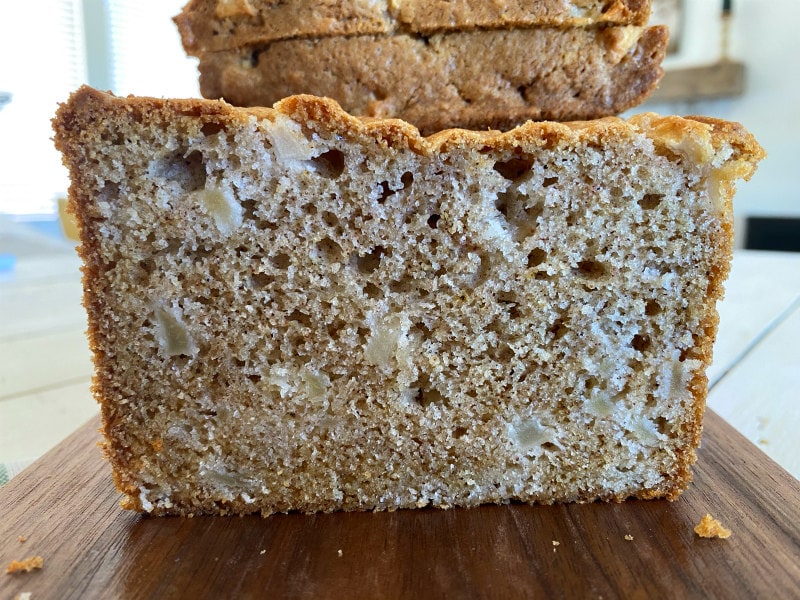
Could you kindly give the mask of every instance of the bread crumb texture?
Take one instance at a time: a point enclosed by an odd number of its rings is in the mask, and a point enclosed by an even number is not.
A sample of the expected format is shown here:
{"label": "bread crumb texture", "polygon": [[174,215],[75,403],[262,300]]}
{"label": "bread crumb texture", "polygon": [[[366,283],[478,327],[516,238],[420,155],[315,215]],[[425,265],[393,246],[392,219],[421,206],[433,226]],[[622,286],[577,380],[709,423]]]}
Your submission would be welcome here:
{"label": "bread crumb texture", "polygon": [[43,566],[43,557],[36,555],[38,556],[32,556],[19,561],[14,560],[7,566],[6,571],[7,574],[13,574],[25,572],[27,573],[37,569],[41,569]]}
{"label": "bread crumb texture", "polygon": [[731,536],[731,530],[727,529],[716,519],[709,514],[705,514],[700,521],[695,527],[694,530],[697,535],[702,538],[717,538],[726,539]]}
{"label": "bread crumb texture", "polygon": [[650,115],[573,124],[531,123],[506,133],[451,130],[426,138],[401,120],[355,120],[329,100],[306,96],[288,98],[271,109],[240,109],[215,101],[118,98],[83,87],[58,111],[55,139],[71,172],[70,206],[81,227],[85,299],[96,372],[93,389],[101,405],[108,458],[128,507],[153,514],[254,513],[471,506],[515,500],[546,503],[678,496],[688,483],[700,435],[708,365],[717,322],[715,306],[730,264],[733,180],[750,177],[763,152],[750,135],[732,123]]}

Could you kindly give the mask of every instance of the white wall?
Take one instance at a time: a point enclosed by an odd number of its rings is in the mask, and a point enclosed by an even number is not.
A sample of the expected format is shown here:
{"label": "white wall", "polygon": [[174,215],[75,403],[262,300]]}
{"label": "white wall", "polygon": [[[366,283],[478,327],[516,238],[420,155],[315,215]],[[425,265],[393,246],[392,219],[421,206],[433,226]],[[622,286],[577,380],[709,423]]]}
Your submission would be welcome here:
{"label": "white wall", "polygon": [[[755,135],[768,154],[751,182],[740,184],[735,201],[735,211],[739,234],[743,231],[742,222],[746,216],[800,216],[800,65],[800,0],[734,0],[730,37],[732,58],[745,63],[747,70],[746,93],[739,98],[691,103],[649,104],[639,108],[674,114],[702,114],[740,122]],[[720,40],[718,22],[722,0],[684,0],[688,16],[685,26],[687,44],[679,56],[664,63],[666,68],[713,62],[719,58]]]}

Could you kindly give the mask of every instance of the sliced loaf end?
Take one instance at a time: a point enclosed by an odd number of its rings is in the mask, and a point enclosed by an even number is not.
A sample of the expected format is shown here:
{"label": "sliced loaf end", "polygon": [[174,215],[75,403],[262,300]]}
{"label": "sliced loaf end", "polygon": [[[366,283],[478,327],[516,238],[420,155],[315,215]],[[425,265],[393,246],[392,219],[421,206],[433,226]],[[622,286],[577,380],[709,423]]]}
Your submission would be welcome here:
{"label": "sliced loaf end", "polygon": [[569,124],[531,123],[505,133],[450,130],[425,138],[404,121],[353,119],[331,101],[308,96],[289,97],[271,109],[243,109],[212,101],[118,98],[83,87],[60,109],[55,120],[56,142],[71,173],[70,203],[80,225],[89,334],[96,367],[94,391],[101,405],[108,458],[129,507],[157,514],[317,511],[463,506],[514,500],[542,503],[664,497],[675,499],[689,482],[701,433],[708,365],[717,324],[716,307],[731,260],[733,181],[750,177],[764,152],[742,127],[721,121],[649,115]]}

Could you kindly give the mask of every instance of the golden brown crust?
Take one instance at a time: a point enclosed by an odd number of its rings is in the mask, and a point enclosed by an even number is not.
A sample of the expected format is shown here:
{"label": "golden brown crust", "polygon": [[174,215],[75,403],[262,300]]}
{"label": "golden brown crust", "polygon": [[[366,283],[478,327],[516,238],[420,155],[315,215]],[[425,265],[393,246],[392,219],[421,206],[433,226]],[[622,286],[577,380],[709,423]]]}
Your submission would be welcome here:
{"label": "golden brown crust", "polygon": [[645,25],[650,15],[650,0],[627,0],[576,2],[557,0],[528,1],[516,0],[500,3],[489,3],[476,0],[422,0],[381,2],[296,0],[276,3],[265,0],[191,0],[175,19],[186,51],[189,55],[202,57],[203,53],[229,50],[281,40],[398,33],[425,34],[447,31],[461,31],[477,29],[501,29],[546,26],[566,27],[602,24],[617,25]]}
{"label": "golden brown crust", "polygon": [[256,43],[264,43],[282,39],[306,38],[314,35],[337,36],[365,35],[391,32],[392,26],[386,14],[375,5],[355,0],[347,2],[319,2],[315,0],[299,0],[278,3],[255,0],[249,1],[238,11],[218,12],[218,0],[191,0],[174,19],[187,54],[200,57],[205,52],[226,50]]}
{"label": "golden brown crust", "polygon": [[546,26],[555,27],[581,27],[597,25],[646,25],[650,15],[650,0],[615,0],[611,2],[564,2],[560,0],[547,0],[536,2],[525,0],[515,0],[498,3],[489,3],[478,0],[419,0],[415,2],[404,2],[396,16],[398,22],[412,31],[422,33],[476,29],[523,28]]}
{"label": "golden brown crust", "polygon": [[[643,131],[659,146],[671,143],[675,137],[698,139],[697,144],[711,143],[718,150],[728,145],[738,157],[736,177],[748,180],[755,171],[755,165],[766,157],[766,152],[741,124],[708,117],[692,116],[684,117],[642,113],[625,120],[617,117],[608,117],[584,121],[562,122],[531,122],[507,131],[478,131],[457,129],[439,131],[426,137],[414,126],[398,118],[366,118],[350,115],[333,99],[306,94],[300,94],[283,98],[271,107],[237,107],[220,100],[180,99],[166,99],[154,97],[118,97],[85,85],[72,94],[67,104],[62,105],[54,121],[57,148],[65,153],[65,158],[74,157],[73,149],[64,146],[79,136],[84,120],[98,118],[110,111],[124,110],[133,114],[135,119],[150,112],[167,110],[208,121],[245,123],[251,118],[273,118],[277,112],[299,120],[315,122],[333,129],[338,128],[371,137],[387,137],[391,146],[408,146],[420,153],[443,151],[479,140],[506,149],[514,149],[522,142],[546,147],[556,143],[571,144],[590,139],[599,141],[635,131]],[[676,151],[685,151],[688,158],[694,158],[698,151],[688,147]],[[80,162],[67,164],[71,171],[79,173]]]}
{"label": "golden brown crust", "polygon": [[605,29],[540,29],[501,31],[481,31],[433,36],[427,40],[409,36],[337,38],[277,42],[267,46],[204,54],[200,62],[200,84],[203,97],[224,99],[238,106],[270,106],[286,96],[306,93],[333,98],[352,114],[376,117],[398,117],[414,124],[425,133],[456,127],[479,129],[508,129],[527,120],[569,120],[590,119],[617,114],[644,101],[664,74],[660,66],[667,43],[667,31],[664,27],[640,28],[613,27]]}
{"label": "golden brown crust", "polygon": [[[531,122],[510,131],[447,130],[425,138],[410,124],[395,119],[356,119],[331,100],[311,96],[290,96],[271,108],[237,109],[221,101],[118,98],[82,87],[55,117],[56,143],[71,171],[70,210],[76,215],[81,231],[84,265],[85,304],[89,315],[89,339],[98,369],[93,389],[102,406],[106,452],[112,464],[118,488],[126,494],[125,506],[155,514],[395,508],[421,502],[439,505],[503,502],[511,498],[534,502],[589,501],[596,499],[621,501],[628,497],[675,499],[691,480],[691,465],[700,439],[706,384],[704,370],[709,361],[718,317],[715,310],[731,255],[731,194],[734,179],[749,178],[764,151],[741,126],[704,118],[661,117],[649,113],[625,120],[613,118],[571,123]],[[226,249],[247,253],[276,227],[291,234],[293,220],[268,221],[260,213],[286,204],[302,219],[316,219],[308,231],[325,231],[335,246],[347,247],[349,230],[341,231],[329,223],[336,216],[326,204],[328,195],[312,195],[314,209],[281,194],[282,200],[265,200],[270,181],[280,181],[281,171],[271,176],[269,161],[258,163],[258,185],[238,179],[239,194],[249,194],[236,200],[249,212],[247,231],[254,231],[254,239],[236,232],[212,242],[205,237],[215,231],[212,223],[197,225],[197,207],[190,202],[197,192],[174,186],[190,185],[196,173],[189,158],[202,151],[207,161],[223,146],[217,146],[218,135],[225,135],[224,178],[233,178],[245,166],[249,151],[275,153],[281,138],[291,156],[304,156],[314,139],[315,152],[327,152],[332,142],[336,152],[342,152],[343,170],[364,168],[375,156],[401,160],[396,181],[370,201],[370,194],[358,194],[358,221],[368,238],[337,271],[338,280],[355,282],[359,277],[370,277],[371,295],[387,294],[392,302],[405,302],[403,288],[382,287],[402,275],[374,272],[376,259],[385,270],[398,261],[403,249],[398,245],[391,256],[388,248],[399,235],[394,229],[386,241],[378,229],[380,206],[400,199],[393,210],[409,219],[408,206],[423,213],[418,230],[408,234],[426,248],[425,235],[450,236],[464,228],[473,241],[457,244],[447,251],[465,253],[463,259],[449,265],[450,274],[419,273],[416,286],[440,285],[436,281],[450,281],[468,263],[468,253],[484,252],[484,269],[510,269],[506,274],[486,275],[489,283],[503,280],[513,287],[474,294],[475,280],[439,310],[456,310],[448,315],[453,324],[496,306],[480,304],[481,309],[469,308],[466,318],[456,303],[481,302],[500,293],[505,308],[487,323],[498,328],[498,317],[514,307],[519,319],[529,308],[546,315],[561,303],[567,308],[554,323],[548,321],[539,346],[531,346],[530,352],[555,353],[559,336],[565,336],[560,358],[516,363],[515,354],[489,346],[469,360],[479,362],[488,360],[489,369],[442,381],[440,397],[434,393],[425,401],[436,406],[412,405],[396,413],[394,400],[383,397],[389,375],[370,380],[380,368],[370,363],[369,371],[351,379],[359,385],[347,388],[348,379],[314,375],[295,365],[307,380],[295,392],[300,398],[284,397],[276,392],[288,385],[284,371],[241,358],[241,364],[228,362],[237,345],[226,341],[233,324],[204,339],[200,328],[189,356],[164,355],[163,344],[154,339],[152,322],[160,319],[150,303],[138,304],[142,295],[155,293],[169,298],[171,285],[160,280],[161,273],[192,282],[179,293],[203,296],[202,301],[183,305],[184,318],[213,322],[215,305],[227,301],[230,290],[206,289],[207,281],[194,272],[191,261],[203,260],[207,251],[215,258],[199,272],[219,275],[218,269],[232,259]],[[523,457],[513,444],[534,444],[543,433],[540,420],[551,413],[564,419],[560,428],[576,418],[587,419],[580,435],[602,431],[604,439],[613,440],[614,430],[634,451],[650,451],[655,437],[668,446],[655,471],[659,476],[623,482],[613,464],[597,462],[597,454],[577,454],[582,442],[566,431],[555,441],[574,452],[572,471],[562,471],[562,477],[590,477],[590,472],[618,479],[616,484],[537,490],[506,479],[527,464],[525,468],[542,468],[542,463]],[[300,402],[283,417],[284,427],[302,425],[308,386],[341,386],[329,402],[354,394],[350,408],[339,406],[328,418],[343,418],[335,452],[329,447],[330,438],[285,450],[284,463],[265,463],[264,480],[270,492],[262,496],[258,486],[247,482],[243,497],[229,498],[214,491],[219,486],[244,485],[231,469],[244,472],[281,446],[285,430],[276,427],[266,438],[273,441],[247,460],[239,454],[247,444],[256,443],[247,430],[226,430],[225,411],[234,406],[260,424],[268,425],[284,402]],[[569,352],[581,352],[590,339],[596,344],[606,338],[589,334],[594,323],[616,328],[614,321],[599,315],[580,322],[583,308],[613,301],[628,302],[640,292],[628,287],[610,297],[600,292],[623,284],[610,278],[635,263],[634,271],[653,279],[644,286],[648,294],[661,294],[651,307],[647,295],[620,309],[619,320],[641,312],[660,326],[612,348],[640,366],[627,374],[629,400],[623,413],[606,414],[609,398],[590,394],[591,389],[600,390],[616,377],[603,375],[604,370],[629,367],[608,367],[592,353],[593,376],[571,362],[571,367],[558,366],[574,359]],[[507,208],[506,227],[535,227],[535,235],[526,235],[512,241],[504,234],[482,239],[491,223],[477,228],[438,205],[428,204],[433,196],[438,203],[459,196],[434,186],[463,182],[464,189],[478,189],[497,196],[487,207],[518,192],[515,156],[523,167],[550,170],[573,160],[572,171],[559,171],[560,184],[572,192],[556,198],[545,194],[560,193],[542,173],[525,193],[553,198],[552,209],[543,206],[533,226]],[[359,448],[372,448],[374,452],[387,450],[386,438],[377,435],[374,428],[359,429],[364,424],[348,420],[353,411],[375,411],[375,422],[391,422],[397,431],[398,456],[389,455],[386,464],[413,470],[421,460],[432,460],[428,478],[437,473],[432,455],[450,445],[448,459],[470,470],[470,474],[449,482],[460,495],[424,495],[419,480],[393,488],[380,471],[359,462]],[[345,331],[348,328],[332,321],[318,328],[296,325],[306,318],[326,319],[335,308],[333,304],[304,318],[285,308],[286,315],[270,325],[278,332],[260,336],[258,347],[270,344],[271,339],[291,339],[300,330],[298,340],[313,340],[315,331],[324,337],[312,359],[321,361],[314,369],[331,372],[346,359],[348,350],[325,338],[327,331]],[[238,441],[224,447],[222,455],[235,462],[220,466],[197,448],[180,461],[202,456],[200,464],[172,463],[183,455],[178,451],[182,428],[197,425],[185,412],[192,405],[178,402],[181,393],[197,402],[210,400],[196,397],[207,393],[220,394],[220,401],[204,408],[204,423],[216,426],[214,445],[228,438]],[[476,399],[458,386],[472,378],[501,378],[511,363],[520,371],[527,369],[542,396],[534,401],[541,413],[531,421],[530,401],[519,397],[518,382],[508,381],[509,391],[489,393],[482,410],[467,421],[457,421]],[[254,254],[252,264],[265,271],[259,285],[270,286],[270,306],[279,306],[291,285],[285,265],[292,265],[292,277],[302,277],[318,268],[314,246],[295,255],[285,243],[283,253],[267,261]],[[626,199],[617,209],[615,220],[627,219],[608,244],[629,235],[630,257],[603,255],[613,268],[583,258],[586,245],[608,236],[603,227],[596,227],[617,194]],[[303,452],[312,446],[335,465],[305,480]],[[266,412],[259,412],[243,396],[228,396],[220,377],[240,378],[247,397],[266,402]],[[653,410],[647,395],[658,394],[662,421],[651,412],[644,423],[637,421],[637,411]],[[432,366],[453,348],[441,348],[429,358],[427,386],[438,373]],[[603,173],[603,165],[622,164],[629,172],[651,173],[640,180],[620,175],[622,168]],[[379,482],[389,484],[393,496],[358,496],[358,490],[379,489]],[[344,497],[333,496],[334,490],[325,488],[332,471],[343,481]],[[135,217],[157,209],[157,198],[167,198],[171,209],[157,213],[157,220]],[[576,377],[571,390],[555,392],[548,380]],[[329,185],[326,179],[309,179],[310,171],[298,171],[288,181]],[[429,344],[439,339],[432,322],[412,331],[416,337],[427,331]],[[467,478],[486,486],[478,497],[461,488]],[[608,461],[630,460],[625,445],[610,451]],[[655,237],[650,243],[642,240],[642,224],[663,214],[662,220],[645,227]],[[546,300],[547,294],[572,289],[568,301]],[[500,246],[520,267],[497,263]],[[490,457],[512,470],[509,474],[481,462]],[[165,148],[178,147],[178,161],[164,161]],[[468,197],[466,214],[485,200],[484,196]],[[241,304],[219,309],[230,319],[242,308]],[[668,298],[677,302],[687,294],[687,306],[667,308]],[[547,457],[561,459],[555,444],[548,442]],[[447,286],[431,291],[431,298],[448,297]],[[291,294],[310,294],[310,280]],[[369,402],[355,398],[363,389],[374,395]],[[623,182],[631,189],[615,191],[609,181]],[[421,350],[409,354],[409,362],[428,356]],[[351,431],[360,441],[352,447],[344,436]],[[289,364],[298,353],[288,353],[277,364]],[[416,183],[402,182],[400,170],[409,173]],[[276,382],[270,388],[252,387],[271,378]],[[573,258],[556,255],[561,248],[577,253]],[[172,253],[191,258],[190,263],[173,261]],[[420,427],[413,436],[400,434],[403,428]],[[122,193],[126,186],[144,186],[136,193]],[[381,242],[383,250],[371,256],[368,249]],[[436,211],[439,219],[426,223],[428,211]],[[515,326],[503,316],[507,337]],[[528,333],[543,325],[533,321],[525,327]],[[336,360],[324,357],[334,343]],[[175,378],[191,366],[194,376]],[[588,252],[589,258],[601,255],[601,246]],[[449,327],[437,333],[444,339],[453,333]],[[675,277],[682,287],[665,289]],[[269,238],[269,249],[279,245],[279,238]],[[355,329],[369,331],[368,318]],[[583,213],[596,213],[595,218],[580,221]],[[255,369],[246,378],[238,374],[242,369]],[[442,403],[444,394],[452,395],[453,404]],[[280,469],[287,469],[280,479],[270,479]],[[361,465],[368,473],[354,472],[352,465]],[[139,307],[118,312],[127,302]],[[624,469],[645,468],[631,461]],[[573,318],[572,330],[561,322]],[[596,348],[597,357],[612,355]],[[438,174],[441,169],[454,169],[449,175]],[[348,295],[341,289],[336,297],[343,300]],[[249,305],[264,301],[253,295]],[[669,252],[671,258],[662,260],[657,255]],[[351,486],[344,478],[359,477]],[[563,222],[566,214],[579,221]],[[438,244],[453,243],[437,236]],[[602,161],[592,158],[597,153],[606,157]],[[237,275],[244,278],[255,266]],[[200,362],[191,353],[203,352]],[[586,188],[570,188],[577,181]],[[298,139],[285,138],[291,130]],[[647,327],[647,318],[635,327]],[[677,330],[672,338],[664,331]],[[451,437],[448,427],[459,431]],[[193,387],[198,377],[202,388]]]}

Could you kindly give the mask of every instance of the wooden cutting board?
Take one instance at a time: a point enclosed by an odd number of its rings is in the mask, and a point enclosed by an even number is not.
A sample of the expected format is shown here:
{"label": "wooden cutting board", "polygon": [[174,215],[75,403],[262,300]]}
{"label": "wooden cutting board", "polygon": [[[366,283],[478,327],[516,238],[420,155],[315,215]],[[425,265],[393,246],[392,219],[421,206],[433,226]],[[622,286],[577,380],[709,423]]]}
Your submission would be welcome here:
{"label": "wooden cutting board", "polygon": [[[447,510],[425,509],[383,513],[293,514],[258,517],[151,518],[120,510],[108,467],[97,448],[99,419],[92,420],[0,490],[0,565],[35,554],[44,557],[44,568],[30,573],[0,574],[0,598],[14,598],[19,592],[30,592],[32,600],[67,598],[359,598],[800,598],[800,484],[713,412],[709,412],[694,483],[678,501],[631,501],[620,504],[538,506],[516,505]],[[733,532],[729,539],[700,539],[692,528],[709,511]]]}

